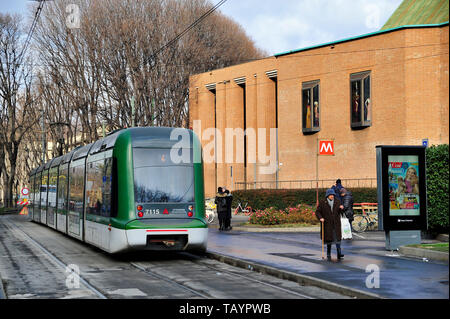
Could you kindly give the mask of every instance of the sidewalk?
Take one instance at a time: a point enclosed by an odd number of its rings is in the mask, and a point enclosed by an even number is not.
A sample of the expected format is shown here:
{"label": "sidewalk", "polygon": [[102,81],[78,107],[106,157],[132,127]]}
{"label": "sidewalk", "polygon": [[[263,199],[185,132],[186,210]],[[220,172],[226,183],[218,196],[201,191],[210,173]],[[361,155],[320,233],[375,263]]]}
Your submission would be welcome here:
{"label": "sidewalk", "polygon": [[219,232],[214,222],[209,229],[208,256],[234,265],[267,273],[303,284],[317,286],[358,298],[389,298],[398,299],[407,298],[430,299],[449,298],[448,281],[449,273],[448,264],[440,262],[425,261],[421,259],[401,256],[397,252],[385,251],[385,243],[384,232],[369,232],[355,236],[352,241],[342,241],[342,247],[345,258],[341,261],[337,261],[335,247],[332,248],[332,259],[331,263],[322,259],[322,247],[318,229],[313,228],[279,229],[259,229],[239,226],[246,221],[247,217],[233,215],[232,224],[234,230]]}

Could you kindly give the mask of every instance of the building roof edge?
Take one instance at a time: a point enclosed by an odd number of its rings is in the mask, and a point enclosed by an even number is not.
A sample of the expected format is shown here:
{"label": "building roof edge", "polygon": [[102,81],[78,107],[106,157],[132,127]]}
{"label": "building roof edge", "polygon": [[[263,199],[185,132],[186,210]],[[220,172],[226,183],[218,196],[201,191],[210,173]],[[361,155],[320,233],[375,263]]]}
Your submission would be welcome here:
{"label": "building roof edge", "polygon": [[418,28],[441,27],[449,24],[449,21],[438,24],[413,25],[406,25],[393,28],[384,30],[377,31],[370,33],[338,40],[317,45],[307,47],[299,49],[288,51],[273,55],[277,58],[282,56],[300,52],[310,50],[327,46],[340,43],[351,41],[364,38],[378,35],[391,32],[405,29]]}

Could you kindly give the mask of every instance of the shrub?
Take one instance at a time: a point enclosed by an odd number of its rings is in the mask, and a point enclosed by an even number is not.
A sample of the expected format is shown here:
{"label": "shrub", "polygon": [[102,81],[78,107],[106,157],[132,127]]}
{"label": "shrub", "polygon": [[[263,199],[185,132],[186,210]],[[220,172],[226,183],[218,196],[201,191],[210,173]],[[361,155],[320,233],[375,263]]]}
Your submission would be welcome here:
{"label": "shrub", "polygon": [[426,155],[427,193],[427,206],[429,230],[432,232],[444,232],[448,233],[449,229],[449,148],[449,144],[433,146],[426,149]]}
{"label": "shrub", "polygon": [[278,209],[271,207],[267,209],[259,210],[254,211],[250,216],[249,222],[252,224],[270,225],[287,224],[285,223],[291,224],[295,223],[315,225],[319,223],[315,216],[314,211],[312,207],[304,204],[300,204],[294,207],[289,207],[285,209]]}
{"label": "shrub", "polygon": [[[253,210],[262,210],[271,207],[281,210],[283,210],[289,207],[295,207],[300,204],[307,204],[314,207],[316,203],[316,189],[287,189],[277,190],[261,189],[259,190],[239,190],[233,192],[233,207],[237,206],[238,201],[241,201],[243,205],[246,201]],[[353,192],[354,203],[367,202],[377,203],[377,188],[348,188]],[[319,200],[323,199],[325,196],[326,189],[319,189]]]}

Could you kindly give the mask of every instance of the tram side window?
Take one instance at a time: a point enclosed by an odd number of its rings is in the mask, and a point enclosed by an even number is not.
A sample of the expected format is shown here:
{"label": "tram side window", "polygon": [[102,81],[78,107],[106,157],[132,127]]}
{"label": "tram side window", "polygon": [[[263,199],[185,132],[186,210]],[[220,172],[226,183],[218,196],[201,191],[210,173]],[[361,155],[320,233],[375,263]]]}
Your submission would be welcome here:
{"label": "tram side window", "polygon": [[34,207],[34,189],[35,175],[31,176],[30,177],[30,205],[32,211]]}
{"label": "tram side window", "polygon": [[87,213],[90,214],[106,217],[110,217],[111,215],[112,169],[112,158],[106,159],[88,163],[87,174],[86,199]]}
{"label": "tram side window", "polygon": [[48,196],[48,206],[52,208],[56,208],[56,199],[57,185],[58,171],[58,167],[53,167],[55,168],[50,169],[49,179]]}
{"label": "tram side window", "polygon": [[66,201],[67,193],[67,182],[68,170],[68,166],[67,164],[65,165],[60,167],[59,175],[57,195],[58,199],[58,210],[62,210],[67,209]]}
{"label": "tram side window", "polygon": [[34,202],[33,206],[36,210],[37,209],[40,207],[40,192],[41,174],[37,175],[35,175],[34,186]]}
{"label": "tram side window", "polygon": [[48,181],[48,170],[44,171],[43,170],[41,181],[42,181],[40,189],[41,195],[41,209],[45,209],[44,210],[47,208],[47,199]]}
{"label": "tram side window", "polygon": [[70,170],[71,175],[70,176],[70,190],[69,209],[70,211],[79,213],[83,213],[83,203],[84,181],[84,165],[73,167]]}

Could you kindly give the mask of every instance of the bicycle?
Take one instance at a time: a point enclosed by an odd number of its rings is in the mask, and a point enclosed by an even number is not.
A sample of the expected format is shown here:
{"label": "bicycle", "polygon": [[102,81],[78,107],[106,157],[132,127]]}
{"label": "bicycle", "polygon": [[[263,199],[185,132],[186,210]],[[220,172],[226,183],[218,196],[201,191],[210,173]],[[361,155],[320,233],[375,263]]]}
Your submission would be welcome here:
{"label": "bicycle", "polygon": [[238,206],[236,208],[234,212],[234,215],[237,215],[239,213],[243,213],[248,216],[249,215],[252,213],[252,209],[249,205],[248,207],[248,202],[246,202],[243,206],[241,202],[238,202]]}
{"label": "bicycle", "polygon": [[378,213],[377,211],[373,211],[371,212],[363,212],[363,214],[361,214],[355,215],[354,219],[352,223],[352,229],[356,232],[364,232],[369,229],[371,228],[378,223]]}
{"label": "bicycle", "polygon": [[211,202],[207,202],[206,204],[205,215],[206,221],[210,224],[214,221],[215,217],[215,210],[217,205]]}

